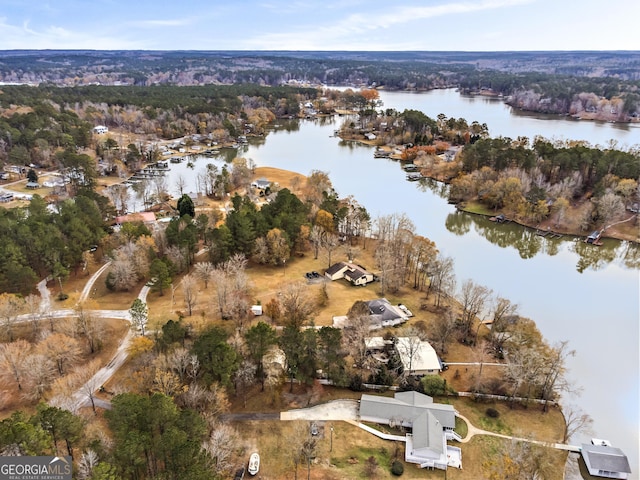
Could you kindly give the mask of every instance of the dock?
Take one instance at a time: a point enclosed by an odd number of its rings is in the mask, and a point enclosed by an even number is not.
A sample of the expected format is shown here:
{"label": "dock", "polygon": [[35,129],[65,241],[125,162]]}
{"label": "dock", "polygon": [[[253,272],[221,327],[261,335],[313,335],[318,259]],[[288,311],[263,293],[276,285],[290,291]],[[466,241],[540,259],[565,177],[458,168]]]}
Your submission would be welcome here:
{"label": "dock", "polygon": [[555,238],[562,238],[563,236],[564,235],[550,230],[546,230],[536,229],[536,235],[543,237],[552,239]]}
{"label": "dock", "polygon": [[499,214],[499,215],[492,217],[489,218],[489,220],[494,222],[501,223],[507,223],[511,221],[511,220],[507,218],[504,214]]}

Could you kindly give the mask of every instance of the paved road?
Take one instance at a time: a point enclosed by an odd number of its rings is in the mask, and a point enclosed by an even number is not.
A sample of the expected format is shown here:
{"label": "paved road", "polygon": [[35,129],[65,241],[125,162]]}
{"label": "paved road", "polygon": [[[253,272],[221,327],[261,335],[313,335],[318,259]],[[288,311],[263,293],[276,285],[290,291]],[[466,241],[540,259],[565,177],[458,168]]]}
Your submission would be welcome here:
{"label": "paved road", "polygon": [[88,297],[92,288],[96,281],[105,270],[111,265],[111,261],[108,261],[93,274],[87,282],[84,287],[79,298],[78,303],[85,301]]}
{"label": "paved road", "polygon": [[[55,397],[50,400],[50,404],[61,406],[75,412],[80,408],[91,404],[88,392],[94,393],[111,378],[127,359],[129,346],[135,335],[131,329],[121,342],[109,363],[100,369],[84,384],[74,392]],[[92,314],[100,318],[122,319],[131,322],[129,310],[93,310]],[[95,282],[111,263],[107,262],[90,277],[81,294],[79,301],[83,301],[88,297]],[[45,314],[39,314],[39,318],[65,318],[77,316],[75,309],[64,309],[53,311],[47,309]],[[38,285],[42,297],[41,305],[51,305],[49,293],[45,280]],[[137,297],[145,302],[150,289],[145,284]],[[110,408],[110,403],[104,400],[94,399],[97,408]],[[29,321],[33,318],[31,314],[18,316],[18,321]]]}
{"label": "paved road", "polygon": [[223,414],[219,417],[221,421],[240,421],[263,420],[280,420],[280,413],[226,413],[228,414]]}

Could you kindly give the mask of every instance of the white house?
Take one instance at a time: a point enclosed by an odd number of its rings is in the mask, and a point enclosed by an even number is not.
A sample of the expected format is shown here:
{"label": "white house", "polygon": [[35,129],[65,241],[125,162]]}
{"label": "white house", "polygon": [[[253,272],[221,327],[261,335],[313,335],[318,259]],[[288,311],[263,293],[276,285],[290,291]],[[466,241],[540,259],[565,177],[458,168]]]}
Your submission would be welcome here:
{"label": "white house", "polygon": [[99,134],[104,134],[108,132],[108,127],[101,125],[99,125],[93,128],[94,133]]}
{"label": "white house", "polygon": [[374,281],[374,275],[368,271],[362,266],[347,262],[339,262],[328,268],[325,272],[326,277],[332,280],[345,279],[355,286],[363,286]]}
{"label": "white house", "polygon": [[269,181],[265,178],[261,178],[256,180],[255,180],[251,183],[251,187],[258,189],[264,190],[265,189],[271,185],[271,182]]}
{"label": "white house", "polygon": [[410,336],[408,337],[397,337],[397,342],[395,346],[397,352],[403,365],[404,371],[412,375],[418,375],[437,374],[441,371],[442,367],[439,357],[433,348],[428,342],[420,340],[418,336]]}
{"label": "white house", "polygon": [[363,394],[360,401],[359,416],[361,421],[389,425],[393,427],[411,428],[412,432],[407,434],[406,439],[405,458],[406,462],[419,464],[423,468],[437,468],[446,470],[449,465],[461,468],[461,452],[459,448],[446,445],[447,440],[462,440],[454,431],[456,411],[453,406],[434,403],[432,397],[413,391],[396,392],[393,398],[375,395]]}

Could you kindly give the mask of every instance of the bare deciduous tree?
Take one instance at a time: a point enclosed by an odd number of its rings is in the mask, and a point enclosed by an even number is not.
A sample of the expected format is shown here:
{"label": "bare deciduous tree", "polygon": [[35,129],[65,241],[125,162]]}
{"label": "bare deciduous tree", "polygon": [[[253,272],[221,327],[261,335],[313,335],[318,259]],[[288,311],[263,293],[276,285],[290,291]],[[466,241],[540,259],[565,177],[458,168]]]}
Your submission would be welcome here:
{"label": "bare deciduous tree", "polygon": [[238,448],[240,436],[236,430],[229,425],[216,422],[210,426],[211,432],[209,436],[203,443],[202,447],[209,455],[213,462],[213,469],[217,474],[222,475],[229,472],[233,466],[233,453]]}
{"label": "bare deciduous tree", "polygon": [[24,374],[24,366],[25,360],[29,355],[32,347],[30,343],[22,339],[20,339],[13,342],[0,344],[0,376],[4,379],[8,377],[15,381],[19,390],[22,390],[22,381]]}
{"label": "bare deciduous tree", "polygon": [[16,323],[18,315],[24,307],[24,300],[16,295],[8,293],[2,293],[0,296],[0,321],[1,321],[9,341],[13,343],[14,337],[14,324]]}
{"label": "bare deciduous tree", "polygon": [[63,376],[67,368],[71,366],[80,358],[81,350],[77,340],[62,333],[53,333],[49,335],[36,346],[36,351],[49,359],[54,364],[59,376]]}
{"label": "bare deciduous tree", "polygon": [[486,287],[477,284],[472,280],[468,279],[462,284],[459,298],[462,308],[461,334],[464,341],[469,340],[473,323],[484,310],[492,291]]}
{"label": "bare deciduous tree", "polygon": [[257,367],[251,360],[245,359],[241,363],[234,375],[234,380],[236,391],[241,393],[244,407],[246,407],[246,398],[248,387],[254,383],[256,379],[256,375]]}
{"label": "bare deciduous tree", "polygon": [[197,277],[201,279],[204,283],[205,289],[208,289],[208,284],[212,277],[215,267],[212,262],[197,262],[194,267],[194,272]]}
{"label": "bare deciduous tree", "polygon": [[591,428],[594,420],[578,406],[569,404],[570,405],[563,405],[562,410],[565,422],[565,429],[563,437],[563,443],[567,443],[576,433],[581,432],[587,434],[591,434]]}
{"label": "bare deciduous tree", "polygon": [[194,277],[188,274],[183,277],[181,284],[185,305],[188,311],[190,317],[197,302],[198,295],[197,288],[197,283]]}
{"label": "bare deciduous tree", "polygon": [[339,238],[336,234],[332,233],[325,232],[323,236],[321,241],[320,246],[326,258],[327,258],[328,266],[331,266],[332,260],[333,255],[340,246]]}
{"label": "bare deciduous tree", "polygon": [[83,452],[78,462],[78,478],[81,480],[87,480],[92,478],[94,470],[99,462],[99,458],[96,452],[92,449],[88,449],[87,451]]}
{"label": "bare deciduous tree", "polygon": [[429,335],[436,349],[441,356],[447,353],[447,345],[452,336],[455,332],[457,327],[456,326],[455,316],[451,308],[447,308],[444,312],[438,315],[434,321],[430,324]]}
{"label": "bare deciduous tree", "polygon": [[287,286],[280,296],[280,304],[282,311],[282,316],[286,324],[298,329],[302,326],[309,320],[314,309],[314,305],[308,293],[308,290],[304,284],[300,282],[296,282]]}
{"label": "bare deciduous tree", "polygon": [[456,282],[454,270],[454,259],[449,256],[443,256],[442,254],[438,254],[436,258],[429,265],[430,283],[428,293],[432,291],[435,293],[435,306],[439,307],[441,303],[441,299],[451,294],[455,289]]}
{"label": "bare deciduous tree", "polygon": [[97,306],[90,302],[86,301],[77,304],[75,308],[77,316],[77,328],[78,334],[82,336],[86,339],[90,355],[94,353],[99,349],[102,336],[104,332],[104,327],[102,321],[93,314],[92,310],[95,310]]}
{"label": "bare deciduous tree", "polygon": [[34,353],[27,356],[23,363],[23,386],[22,393],[24,397],[33,400],[37,400],[41,399],[44,393],[50,385],[56,368],[53,362],[46,355],[38,353]]}

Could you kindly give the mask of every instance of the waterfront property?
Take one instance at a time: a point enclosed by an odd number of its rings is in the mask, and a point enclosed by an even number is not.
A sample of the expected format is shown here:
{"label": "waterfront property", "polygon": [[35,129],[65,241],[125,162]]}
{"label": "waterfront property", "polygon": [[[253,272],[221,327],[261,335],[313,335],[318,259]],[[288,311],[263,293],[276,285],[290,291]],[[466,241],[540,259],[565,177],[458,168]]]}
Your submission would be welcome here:
{"label": "waterfront property", "polygon": [[454,432],[456,411],[452,405],[438,404],[433,402],[433,398],[415,391],[396,392],[393,398],[375,395],[363,394],[360,401],[359,416],[361,421],[388,425],[394,428],[406,428],[411,429],[411,433],[406,434],[405,462],[414,463],[423,468],[435,468],[446,470],[448,466],[462,468],[461,461],[461,452],[459,448],[448,446],[447,440],[461,441],[461,437]]}
{"label": "waterfront property", "polygon": [[592,439],[592,444],[582,444],[581,449],[581,454],[590,475],[600,477],[616,479],[627,479],[631,471],[628,459],[624,453],[618,448],[612,447],[608,441]]}
{"label": "waterfront property", "polygon": [[402,363],[405,372],[411,375],[428,375],[437,374],[442,371],[442,364],[436,352],[429,342],[423,341],[415,335],[408,337],[397,337],[395,348]]}
{"label": "waterfront property", "polygon": [[382,298],[378,299],[372,300],[366,302],[370,311],[370,318],[371,322],[370,329],[378,329],[389,326],[396,326],[408,321],[409,317],[405,312],[396,306],[392,305],[386,298]]}
{"label": "waterfront property", "polygon": [[337,280],[343,278],[353,285],[356,286],[363,286],[374,281],[374,274],[369,272],[362,266],[347,262],[339,262],[328,268],[325,272],[325,276],[331,280]]}

